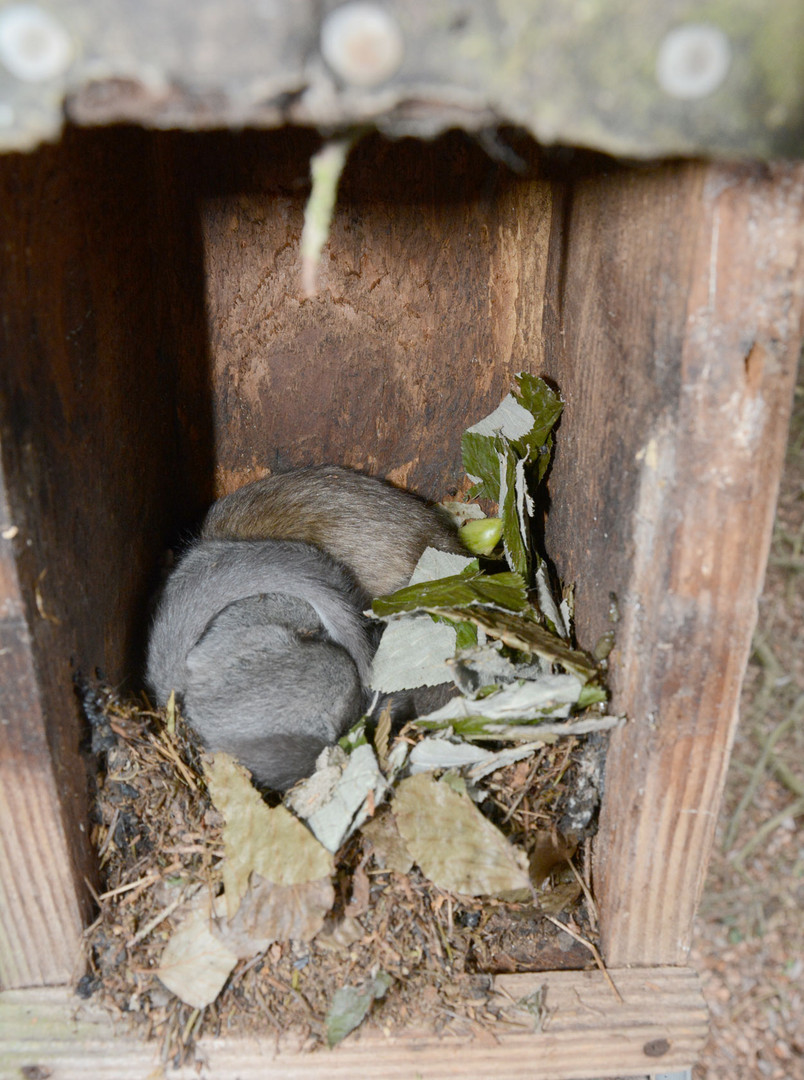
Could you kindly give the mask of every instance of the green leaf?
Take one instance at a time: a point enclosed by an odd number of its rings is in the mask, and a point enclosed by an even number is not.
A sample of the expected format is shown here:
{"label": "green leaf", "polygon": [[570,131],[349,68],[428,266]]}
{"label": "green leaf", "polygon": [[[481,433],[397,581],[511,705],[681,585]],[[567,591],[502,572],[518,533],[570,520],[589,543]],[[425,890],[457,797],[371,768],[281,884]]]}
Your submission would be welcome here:
{"label": "green leaf", "polygon": [[569,716],[572,709],[576,707],[582,690],[582,683],[576,675],[564,673],[547,673],[536,679],[525,679],[502,686],[492,693],[482,698],[453,697],[437,710],[417,719],[416,724],[432,729],[432,725],[439,724],[443,727],[456,725],[469,718],[481,716],[486,723],[515,723],[520,724],[540,721],[546,717],[563,719]]}
{"label": "green leaf", "polygon": [[476,483],[469,493],[469,498],[484,498],[496,503],[499,501],[499,476],[498,439],[470,431],[464,433],[461,442],[461,449],[464,468],[467,474]]}
{"label": "green leaf", "polygon": [[514,441],[522,457],[530,456],[534,461],[539,455],[540,449],[546,446],[549,450],[552,446],[551,431],[561,415],[564,405],[557,393],[542,379],[525,372],[517,374],[518,391],[513,392],[512,397],[530,413],[534,421],[533,426],[528,434]]}
{"label": "green leaf", "polygon": [[360,988],[348,985],[338,989],[333,996],[326,1018],[327,1041],[330,1048],[335,1046],[361,1023],[375,1000],[383,997],[392,983],[391,976],[381,970],[366,987]]}
{"label": "green leaf", "polygon": [[338,740],[338,744],[345,752],[350,753],[358,747],[367,743],[368,739],[366,733],[366,719],[364,715]]}
{"label": "green leaf", "polygon": [[578,709],[584,709],[592,705],[604,702],[608,699],[608,695],[605,689],[598,684],[590,682],[585,685],[581,691],[578,701]]}
{"label": "green leaf", "polygon": [[507,560],[512,570],[520,574],[525,581],[530,581],[530,545],[528,508],[524,497],[520,500],[520,490],[525,478],[519,476],[521,461],[516,455],[512,447],[506,442],[499,457],[500,473],[499,514],[503,523],[503,544]]}
{"label": "green leaf", "polygon": [[478,637],[477,628],[472,622],[463,621],[458,623],[454,624],[456,629],[456,651],[471,648],[478,645]]}
{"label": "green leaf", "polygon": [[[478,604],[502,608],[511,611],[521,611],[527,607],[527,596],[525,583],[520,575],[509,571],[490,575],[477,570],[408,586],[392,594],[377,598],[373,601],[372,608],[374,614],[382,617],[408,612],[423,610],[435,615],[445,614],[439,608],[469,607]],[[464,621],[464,615],[457,615],[457,621]]]}
{"label": "green leaf", "polygon": [[467,606],[458,608],[440,608],[435,613],[453,619],[468,619],[484,630],[488,636],[502,641],[511,648],[533,655],[537,655],[551,663],[557,663],[567,671],[576,674],[584,684],[597,677],[597,668],[593,660],[583,652],[571,648],[558,637],[546,630],[526,614],[522,615],[478,606]]}

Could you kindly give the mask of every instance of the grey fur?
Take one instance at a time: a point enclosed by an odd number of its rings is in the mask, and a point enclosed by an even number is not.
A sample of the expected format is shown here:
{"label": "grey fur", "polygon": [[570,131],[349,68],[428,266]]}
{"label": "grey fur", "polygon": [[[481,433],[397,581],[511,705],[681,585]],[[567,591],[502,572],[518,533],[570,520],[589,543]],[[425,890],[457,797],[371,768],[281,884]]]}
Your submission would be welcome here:
{"label": "grey fur", "polygon": [[168,579],[157,607],[149,644],[146,676],[161,705],[174,689],[187,717],[211,750],[227,750],[248,767],[260,782],[281,790],[310,772],[321,749],[334,741],[359,717],[367,701],[366,685],[374,646],[362,611],[369,597],[405,585],[425,545],[461,550],[454,531],[421,500],[382,482],[345,469],[323,467],[274,476],[251,484],[218,501],[209,511],[200,539],[187,552]]}

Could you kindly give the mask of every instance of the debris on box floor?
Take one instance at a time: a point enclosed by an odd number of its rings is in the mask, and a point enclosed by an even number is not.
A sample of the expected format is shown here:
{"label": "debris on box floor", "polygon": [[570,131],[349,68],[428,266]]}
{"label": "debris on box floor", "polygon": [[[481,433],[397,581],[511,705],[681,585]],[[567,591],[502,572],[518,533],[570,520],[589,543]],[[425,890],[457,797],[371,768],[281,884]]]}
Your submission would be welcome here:
{"label": "debris on box floor", "polygon": [[[143,702],[126,702],[104,687],[84,686],[84,706],[101,762],[93,828],[102,874],[98,917],[85,936],[90,970],[78,986],[161,1042],[163,1061],[184,1061],[201,1035],[269,1033],[303,1047],[332,1046],[360,1025],[438,1031],[457,1024],[478,1033],[498,1022],[500,1003],[491,986],[493,974],[599,965],[588,852],[603,780],[607,732],[620,721],[606,714],[598,664],[571,644],[571,596],[553,600],[545,562],[529,546],[530,491],[545,475],[561,399],[540,380],[521,374],[517,392],[463,437],[462,452],[475,497],[496,502],[499,518],[485,520],[476,504],[460,504],[466,542],[484,561],[427,550],[408,588],[374,601],[372,615],[386,623],[371,680],[380,704],[320,758],[315,773],[284,796],[262,796],[232,757],[205,753],[173,704],[158,712]],[[452,683],[456,694],[397,731],[380,696]],[[506,569],[492,561],[498,540]]]}
{"label": "debris on box floor", "polygon": [[[114,1012],[135,1021],[162,1043],[165,1059],[182,1060],[200,1034],[274,1033],[311,1047],[333,1042],[371,1011],[371,1021],[387,1031],[404,1026],[438,1031],[458,1018],[480,1027],[495,1020],[491,974],[593,966],[594,956],[577,938],[595,941],[595,916],[583,899],[589,882],[568,862],[585,838],[563,836],[581,775],[600,782],[603,737],[584,743],[572,736],[544,745],[476,782],[485,791],[491,844],[476,835],[475,803],[460,792],[467,782],[458,770],[419,773],[402,781],[392,802],[382,805],[333,855],[282,805],[268,806],[228,755],[205,756],[182,719],[118,700],[110,690],[94,690],[94,740],[105,747],[106,770],[99,780],[93,838],[100,854],[103,880],[99,915],[85,937],[91,970],[78,987],[86,995],[97,992]],[[420,747],[427,739],[408,730],[404,738]]]}

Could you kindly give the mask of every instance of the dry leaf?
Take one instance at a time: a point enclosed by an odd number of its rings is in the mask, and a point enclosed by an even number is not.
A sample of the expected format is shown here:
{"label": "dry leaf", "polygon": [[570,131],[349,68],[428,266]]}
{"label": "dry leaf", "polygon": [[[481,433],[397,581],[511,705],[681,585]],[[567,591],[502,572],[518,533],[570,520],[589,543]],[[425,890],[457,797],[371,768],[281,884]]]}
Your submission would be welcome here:
{"label": "dry leaf", "polygon": [[187,1004],[200,1009],[213,1002],[220,992],[239,957],[213,932],[210,902],[208,898],[204,903],[190,909],[170,939],[160,958],[160,964],[156,973],[165,987]]}
{"label": "dry leaf", "polygon": [[352,876],[352,890],[349,902],[344,909],[344,916],[353,918],[363,914],[368,910],[370,902],[370,880],[365,869],[365,857],[355,869]]}
{"label": "dry leaf", "polygon": [[424,874],[439,887],[452,892],[472,896],[495,896],[508,900],[527,899],[532,893],[524,854],[516,850],[496,827],[481,814],[470,798],[458,794],[447,785],[434,780],[430,774],[424,773],[404,779],[399,785],[392,805],[399,830],[411,855]]}
{"label": "dry leaf", "polygon": [[301,885],[327,878],[333,871],[333,856],[312,836],[307,828],[283,806],[268,808],[252,784],[249,775],[229,754],[218,753],[205,763],[204,770],[212,800],[225,819],[223,834],[225,852],[223,879],[229,919],[233,918],[242,899],[246,894],[252,872],[277,885]]}
{"label": "dry leaf", "polygon": [[338,952],[349,948],[366,937],[366,931],[358,920],[351,918],[344,918],[333,924],[317,935],[315,944]]}
{"label": "dry leaf", "polygon": [[581,896],[582,888],[576,881],[566,881],[539,895],[539,909],[548,914],[558,915],[571,907]]}
{"label": "dry leaf", "polygon": [[332,766],[327,766],[327,782],[323,789],[319,788],[318,772],[295,787],[286,797],[286,801],[296,814],[303,818],[322,845],[331,852],[336,852],[346,838],[362,824],[376,805],[384,798],[388,785],[380,770],[372,747],[365,743],[354,749],[339,769],[337,781],[330,774]]}
{"label": "dry leaf", "polygon": [[386,973],[380,970],[368,984],[361,988],[347,985],[336,991],[326,1017],[327,1039],[329,1047],[333,1047],[362,1022],[374,1001],[383,997],[392,983],[392,978]]}
{"label": "dry leaf", "polygon": [[362,826],[361,832],[371,843],[375,858],[379,866],[406,875],[413,866],[413,860],[398,829],[395,816],[386,810],[377,814],[374,818]]}
{"label": "dry leaf", "polygon": [[255,874],[251,885],[233,918],[219,921],[214,930],[217,937],[241,958],[248,958],[265,949],[274,941],[298,940],[309,941],[322,929],[326,916],[331,909],[335,898],[334,888],[329,877],[303,883],[288,885],[275,884]]}
{"label": "dry leaf", "polygon": [[577,844],[573,844],[567,841],[554,830],[534,830],[529,842],[530,852],[529,862],[531,879],[536,886],[540,885],[547,877],[555,867],[566,864],[573,856],[577,849]]}
{"label": "dry leaf", "polygon": [[392,723],[392,704],[390,700],[379,714],[374,737],[374,745],[378,761],[383,771],[387,771],[390,735]]}

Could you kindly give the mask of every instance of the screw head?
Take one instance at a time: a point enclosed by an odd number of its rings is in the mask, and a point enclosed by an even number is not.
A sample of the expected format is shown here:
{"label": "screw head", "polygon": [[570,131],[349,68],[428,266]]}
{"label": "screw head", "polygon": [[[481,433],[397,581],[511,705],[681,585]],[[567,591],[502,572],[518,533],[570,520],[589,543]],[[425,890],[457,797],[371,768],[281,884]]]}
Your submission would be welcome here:
{"label": "screw head", "polygon": [[346,83],[359,87],[370,87],[383,83],[395,74],[401,65],[404,53],[404,43],[401,30],[393,15],[384,8],[367,0],[353,0],[328,13],[322,22],[320,36],[321,54],[332,71]]}
{"label": "screw head", "polygon": [[689,100],[699,99],[710,95],[724,82],[730,66],[732,54],[728,39],[722,30],[712,25],[691,23],[679,26],[669,32],[662,40],[657,57],[656,78],[663,91],[672,97]]}
{"label": "screw head", "polygon": [[73,42],[65,28],[49,13],[33,4],[13,4],[0,10],[0,61],[7,70],[18,79],[28,82],[40,82],[55,78],[64,73],[72,62],[74,54]]}

